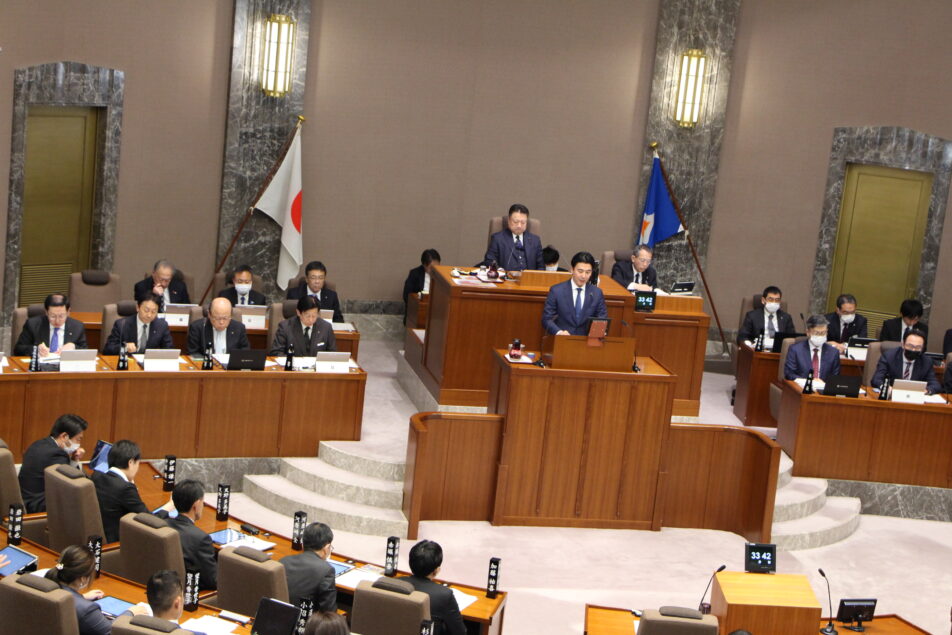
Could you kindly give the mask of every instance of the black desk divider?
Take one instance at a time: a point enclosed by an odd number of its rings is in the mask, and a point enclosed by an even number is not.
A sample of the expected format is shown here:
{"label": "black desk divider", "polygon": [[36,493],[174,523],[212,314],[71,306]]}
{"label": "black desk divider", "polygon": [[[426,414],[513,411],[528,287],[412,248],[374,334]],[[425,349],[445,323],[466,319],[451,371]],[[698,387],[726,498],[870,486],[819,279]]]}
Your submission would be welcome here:
{"label": "black desk divider", "polygon": [[17,545],[21,544],[22,535],[23,519],[24,510],[22,505],[18,503],[12,503],[9,508],[7,524],[7,545]]}
{"label": "black desk divider", "polygon": [[494,600],[497,596],[499,570],[501,560],[497,557],[492,557],[489,563],[486,597]]}
{"label": "black desk divider", "polygon": [[216,521],[227,521],[229,517],[230,495],[230,485],[221,483],[218,486],[218,493],[216,503]]}
{"label": "black desk divider", "polygon": [[101,573],[101,562],[103,538],[97,535],[90,535],[87,540],[87,545],[94,557],[95,565],[95,577],[99,577]]}
{"label": "black desk divider", "polygon": [[172,491],[174,488],[176,477],[176,466],[177,460],[175,455],[166,455],[165,459],[166,461],[166,465],[164,474],[163,491]]}
{"label": "black desk divider", "polygon": [[398,560],[400,538],[395,536],[388,537],[385,559],[385,568],[384,575],[388,577],[393,577],[396,575]]}
{"label": "black desk divider", "polygon": [[433,620],[425,619],[421,621],[420,635],[434,635],[434,624]]}
{"label": "black desk divider", "polygon": [[307,525],[307,513],[304,511],[298,511],[294,513],[294,517],[292,531],[292,549],[298,551],[303,551],[303,532]]}
{"label": "black desk divider", "polygon": [[196,571],[186,571],[185,587],[183,591],[184,597],[184,610],[192,612],[198,610],[199,600],[199,591],[200,573]]}
{"label": "black desk divider", "polygon": [[314,610],[314,603],[312,597],[301,598],[300,611],[297,626],[295,630],[296,635],[303,635],[307,623]]}

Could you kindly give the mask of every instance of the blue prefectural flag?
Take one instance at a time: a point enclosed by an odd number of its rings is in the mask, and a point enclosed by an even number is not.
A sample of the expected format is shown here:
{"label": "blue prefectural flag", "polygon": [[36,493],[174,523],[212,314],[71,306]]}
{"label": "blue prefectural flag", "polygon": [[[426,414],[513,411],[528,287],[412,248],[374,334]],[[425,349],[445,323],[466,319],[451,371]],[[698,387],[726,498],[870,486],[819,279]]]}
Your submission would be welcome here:
{"label": "blue prefectural flag", "polygon": [[660,158],[654,156],[648,191],[646,197],[640,236],[637,244],[644,244],[652,247],[657,243],[669,238],[684,230],[674,206],[671,195],[666,186],[660,163]]}

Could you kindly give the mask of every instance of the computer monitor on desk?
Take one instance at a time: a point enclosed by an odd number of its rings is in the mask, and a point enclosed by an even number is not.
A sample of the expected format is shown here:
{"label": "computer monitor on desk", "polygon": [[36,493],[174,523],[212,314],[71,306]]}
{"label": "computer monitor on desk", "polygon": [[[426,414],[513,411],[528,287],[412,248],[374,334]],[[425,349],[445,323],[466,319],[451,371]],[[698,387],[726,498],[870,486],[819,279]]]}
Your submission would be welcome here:
{"label": "computer monitor on desk", "polygon": [[612,337],[601,338],[601,346],[589,346],[590,337],[582,336],[560,335],[546,335],[543,339],[543,360],[546,365],[556,369],[585,370],[620,372],[630,372],[634,359],[636,338]]}

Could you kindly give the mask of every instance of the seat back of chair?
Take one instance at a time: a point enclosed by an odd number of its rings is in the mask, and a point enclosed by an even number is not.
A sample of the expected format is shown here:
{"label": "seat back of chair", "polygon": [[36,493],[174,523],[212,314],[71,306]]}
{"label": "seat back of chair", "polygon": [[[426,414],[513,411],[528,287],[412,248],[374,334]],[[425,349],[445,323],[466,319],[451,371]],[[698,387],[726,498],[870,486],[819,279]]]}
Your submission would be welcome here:
{"label": "seat back of chair", "polygon": [[[487,241],[487,247],[491,239],[492,235],[499,232],[508,227],[508,215],[506,216],[498,216],[490,218],[489,225],[489,229]],[[541,235],[541,221],[535,217],[530,217],[528,222],[527,231],[538,236]]]}
{"label": "seat back of chair", "polygon": [[88,269],[80,272],[73,272],[70,277],[68,294],[72,311],[94,312],[101,311],[104,305],[119,302],[122,296],[119,274],[101,270]]}
{"label": "seat back of chair", "polygon": [[119,575],[144,585],[157,570],[176,570],[182,580],[186,577],[180,535],[162,519],[147,512],[125,514],[120,520],[119,527],[120,554],[119,552]]}
{"label": "seat back of chair", "polygon": [[12,333],[11,338],[11,353],[23,329],[26,322],[29,318],[44,314],[44,304],[32,304],[26,307],[18,307],[14,309],[12,317],[11,328]]}
{"label": "seat back of chair", "polygon": [[[288,284],[287,289],[293,289],[299,287],[306,279],[305,275],[301,274],[301,275],[295,277],[288,280]],[[336,292],[336,284],[330,281],[325,279],[324,287],[328,289]]]}
{"label": "seat back of chair", "polygon": [[50,580],[29,574],[7,576],[0,581],[0,635],[21,635],[25,633],[41,633],[45,635],[77,635],[79,626],[74,601],[71,593]]}
{"label": "seat back of chair", "polygon": [[288,602],[288,588],[285,570],[282,564],[271,559],[269,554],[252,548],[243,546],[235,548],[229,547],[219,551],[218,568],[217,607],[247,615],[254,615],[262,597],[273,598],[284,602]]}
{"label": "seat back of chair", "polygon": [[129,300],[122,300],[116,303],[104,305],[102,309],[102,323],[101,332],[100,351],[103,350],[111,333],[116,321],[121,318],[133,315],[137,312],[137,307],[135,301]]}
{"label": "seat back of chair", "polygon": [[14,457],[11,451],[4,447],[0,449],[0,517],[7,515],[10,505],[16,503],[22,505],[24,504],[18,481]]}
{"label": "seat back of chair", "polygon": [[169,633],[175,635],[192,635],[192,632],[178,627],[171,621],[146,615],[138,615],[134,616],[124,615],[117,618],[112,624],[111,635],[156,635],[160,633]]}
{"label": "seat back of chair", "polygon": [[355,590],[352,614],[352,631],[364,635],[415,635],[419,633],[422,620],[430,618],[429,595],[415,590],[409,582],[387,578],[382,578],[372,583],[366,580],[359,582]]}
{"label": "seat back of chair", "polygon": [[[875,371],[882,354],[889,350],[895,349],[902,346],[902,342],[888,341],[883,342],[871,342],[867,350],[867,354],[863,370],[862,382],[864,386],[870,386]],[[880,388],[876,386],[873,388]]]}
{"label": "seat back of chair", "polygon": [[779,360],[777,381],[783,382],[785,378],[784,371],[785,364],[790,346],[797,342],[806,340],[806,337],[801,336],[796,338],[785,338],[782,343]]}
{"label": "seat back of chair", "polygon": [[95,535],[104,537],[101,515],[94,485],[80,470],[69,465],[58,464],[47,467],[44,471],[46,500],[50,548],[58,552],[73,544],[85,545],[89,537]]}
{"label": "seat back of chair", "polygon": [[702,615],[696,611],[689,617],[681,616],[689,614],[690,609],[680,609],[676,607],[662,607],[658,610],[650,609],[644,610],[638,626],[638,635],[718,635],[718,622],[717,617],[710,615]]}
{"label": "seat back of chair", "polygon": [[[215,274],[213,281],[212,297],[217,297],[219,293],[227,287],[233,285],[232,278],[232,272],[227,272],[221,271]],[[262,278],[257,274],[252,274],[252,289],[263,293],[264,286]]]}

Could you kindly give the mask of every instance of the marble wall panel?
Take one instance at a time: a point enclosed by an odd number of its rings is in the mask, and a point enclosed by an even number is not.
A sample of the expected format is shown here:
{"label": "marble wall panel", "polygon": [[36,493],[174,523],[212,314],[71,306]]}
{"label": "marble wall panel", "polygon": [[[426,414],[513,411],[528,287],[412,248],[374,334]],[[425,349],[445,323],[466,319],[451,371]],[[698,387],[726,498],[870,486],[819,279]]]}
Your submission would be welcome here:
{"label": "marble wall panel", "polygon": [[862,501],[861,513],[875,515],[952,522],[952,490],[944,488],[842,480],[828,480],[827,494],[831,496],[845,496],[858,498]]}
{"label": "marble wall panel", "polygon": [[[279,472],[281,458],[252,458],[231,457],[227,458],[210,458],[204,459],[198,458],[178,459],[176,470],[176,483],[188,479],[195,479],[202,482],[206,492],[216,493],[218,484],[230,484],[232,493],[243,492],[243,475],[262,474],[273,475]],[[165,472],[165,460],[155,460],[150,462],[161,474]]]}

